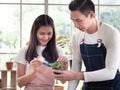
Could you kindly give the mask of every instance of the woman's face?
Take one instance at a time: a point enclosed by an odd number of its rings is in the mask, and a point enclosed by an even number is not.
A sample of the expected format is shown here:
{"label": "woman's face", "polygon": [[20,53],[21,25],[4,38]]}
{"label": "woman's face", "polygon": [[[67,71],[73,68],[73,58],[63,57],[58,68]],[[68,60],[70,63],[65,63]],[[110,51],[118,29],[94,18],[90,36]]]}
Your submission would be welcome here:
{"label": "woman's face", "polygon": [[43,46],[47,45],[47,44],[51,39],[53,35],[53,28],[50,26],[43,26],[39,28],[37,32],[37,37],[39,44],[39,45]]}

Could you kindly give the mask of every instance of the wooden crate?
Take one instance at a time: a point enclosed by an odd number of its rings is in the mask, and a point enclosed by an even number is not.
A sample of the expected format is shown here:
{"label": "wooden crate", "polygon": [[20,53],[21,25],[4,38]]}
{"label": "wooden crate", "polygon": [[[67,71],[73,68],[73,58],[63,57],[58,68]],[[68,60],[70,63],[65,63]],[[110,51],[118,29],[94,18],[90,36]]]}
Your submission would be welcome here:
{"label": "wooden crate", "polygon": [[[1,86],[0,90],[16,90],[16,70],[0,70],[1,74],[1,80],[2,88]],[[10,78],[10,82],[9,85],[11,86],[7,86],[8,78]],[[7,74],[10,73],[10,75]]]}

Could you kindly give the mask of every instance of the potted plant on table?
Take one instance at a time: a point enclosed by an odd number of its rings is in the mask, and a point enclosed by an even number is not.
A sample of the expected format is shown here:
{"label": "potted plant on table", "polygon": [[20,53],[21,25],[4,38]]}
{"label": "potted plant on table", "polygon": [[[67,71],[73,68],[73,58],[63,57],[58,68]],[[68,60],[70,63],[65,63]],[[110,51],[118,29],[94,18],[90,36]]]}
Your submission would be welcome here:
{"label": "potted plant on table", "polygon": [[8,70],[12,70],[13,66],[13,63],[14,57],[9,58],[9,61],[6,61],[6,69]]}
{"label": "potted plant on table", "polygon": [[14,61],[15,56],[13,55],[16,53],[13,52],[16,47],[17,37],[15,37],[15,40],[14,38],[13,43],[12,41],[10,47],[11,45],[10,49],[11,47],[11,52],[9,52],[9,59],[10,60],[6,61],[6,66],[7,70],[12,70]]}

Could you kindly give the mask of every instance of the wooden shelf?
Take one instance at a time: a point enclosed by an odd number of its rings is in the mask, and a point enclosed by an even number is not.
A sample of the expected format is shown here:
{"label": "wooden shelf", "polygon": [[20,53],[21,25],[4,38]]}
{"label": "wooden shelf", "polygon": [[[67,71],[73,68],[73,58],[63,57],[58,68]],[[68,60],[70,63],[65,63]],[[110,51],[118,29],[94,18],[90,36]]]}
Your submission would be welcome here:
{"label": "wooden shelf", "polygon": [[[2,88],[0,88],[0,90],[16,90],[17,85],[16,84],[16,70],[0,70],[1,74],[1,78]],[[9,80],[10,83],[9,84],[10,86],[7,85],[9,79],[10,81]],[[9,73],[9,74],[8,75],[8,73]]]}

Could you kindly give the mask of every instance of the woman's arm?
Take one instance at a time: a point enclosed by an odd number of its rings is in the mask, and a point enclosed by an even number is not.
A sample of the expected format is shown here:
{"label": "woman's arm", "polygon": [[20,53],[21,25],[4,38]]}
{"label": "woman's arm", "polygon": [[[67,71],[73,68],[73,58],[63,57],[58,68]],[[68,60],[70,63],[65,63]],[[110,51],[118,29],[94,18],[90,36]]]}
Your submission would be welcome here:
{"label": "woman's arm", "polygon": [[17,74],[18,80],[17,78],[18,84],[19,88],[20,87],[24,86],[30,82],[34,77],[35,76],[36,68],[41,66],[42,63],[41,60],[37,59],[39,58],[34,58],[34,59],[30,61],[28,68],[28,72],[26,74],[26,65],[18,63],[17,64]]}
{"label": "woman's arm", "polygon": [[29,73],[25,74],[26,70],[26,66],[23,64],[17,63],[17,81],[18,85],[20,88],[24,86],[28,83],[29,83],[31,79],[32,79],[34,75],[34,71],[32,70],[29,71]]}

